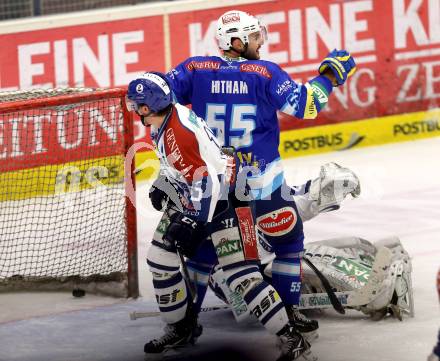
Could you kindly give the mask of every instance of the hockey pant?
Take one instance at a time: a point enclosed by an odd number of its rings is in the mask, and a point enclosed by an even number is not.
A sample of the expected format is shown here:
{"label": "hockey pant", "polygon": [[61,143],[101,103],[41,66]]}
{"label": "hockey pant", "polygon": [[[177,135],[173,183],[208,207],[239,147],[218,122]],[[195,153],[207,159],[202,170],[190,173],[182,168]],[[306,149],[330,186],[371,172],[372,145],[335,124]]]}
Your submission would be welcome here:
{"label": "hockey pant", "polygon": [[272,284],[281,297],[285,305],[289,306],[299,304],[301,286],[301,260],[304,249],[304,238],[302,221],[299,215],[293,196],[285,189],[289,189],[285,183],[268,197],[255,201],[257,225],[259,237],[263,237],[264,241],[269,245],[276,256],[272,265]]}

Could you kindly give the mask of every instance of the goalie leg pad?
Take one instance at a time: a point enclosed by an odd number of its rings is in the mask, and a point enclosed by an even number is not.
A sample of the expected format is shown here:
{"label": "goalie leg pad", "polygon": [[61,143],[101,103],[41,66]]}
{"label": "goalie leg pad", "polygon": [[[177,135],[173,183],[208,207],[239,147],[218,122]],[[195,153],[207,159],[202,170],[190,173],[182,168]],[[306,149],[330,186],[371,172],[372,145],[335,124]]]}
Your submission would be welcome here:
{"label": "goalie leg pad", "polygon": [[389,274],[392,257],[391,251],[388,248],[382,247],[378,251],[371,272],[370,272],[368,281],[366,285],[359,289],[357,291],[354,295],[350,296],[348,300],[348,306],[354,306],[365,305],[369,304],[375,300],[383,287],[383,284]]}

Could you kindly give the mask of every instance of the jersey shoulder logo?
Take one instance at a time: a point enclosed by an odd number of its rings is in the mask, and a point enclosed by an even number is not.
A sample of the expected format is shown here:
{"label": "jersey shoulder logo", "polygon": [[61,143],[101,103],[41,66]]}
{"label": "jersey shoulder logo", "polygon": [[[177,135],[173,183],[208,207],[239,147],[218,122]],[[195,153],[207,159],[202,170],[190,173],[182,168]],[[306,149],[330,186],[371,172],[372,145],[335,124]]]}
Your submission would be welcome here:
{"label": "jersey shoulder logo", "polygon": [[240,65],[240,71],[243,72],[256,73],[266,78],[271,79],[272,75],[266,66],[258,64],[252,63],[244,63]]}
{"label": "jersey shoulder logo", "polygon": [[186,67],[189,71],[198,70],[216,70],[220,69],[220,64],[222,63],[215,61],[199,61],[191,60],[186,66]]}

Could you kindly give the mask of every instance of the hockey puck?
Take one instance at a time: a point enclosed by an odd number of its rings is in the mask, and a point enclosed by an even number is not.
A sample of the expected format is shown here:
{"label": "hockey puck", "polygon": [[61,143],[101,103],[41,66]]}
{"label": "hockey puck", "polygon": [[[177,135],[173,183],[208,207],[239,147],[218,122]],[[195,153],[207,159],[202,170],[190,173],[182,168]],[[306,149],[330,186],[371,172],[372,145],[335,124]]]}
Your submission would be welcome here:
{"label": "hockey puck", "polygon": [[75,289],[73,289],[72,294],[75,297],[81,297],[85,296],[85,290],[77,288]]}

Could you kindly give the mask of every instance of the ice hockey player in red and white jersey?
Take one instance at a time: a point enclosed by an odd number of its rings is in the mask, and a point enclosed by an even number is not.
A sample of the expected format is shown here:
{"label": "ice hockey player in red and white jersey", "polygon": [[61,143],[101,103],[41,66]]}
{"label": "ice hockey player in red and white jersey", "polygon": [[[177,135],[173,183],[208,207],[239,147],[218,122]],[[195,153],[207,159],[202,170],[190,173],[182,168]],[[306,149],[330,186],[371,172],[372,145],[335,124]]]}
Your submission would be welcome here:
{"label": "ice hockey player in red and white jersey", "polygon": [[169,349],[183,346],[196,340],[203,332],[192,306],[196,296],[189,282],[185,285],[185,279],[181,272],[179,252],[187,257],[200,256],[200,252],[196,252],[200,241],[209,237],[212,241],[211,253],[207,258],[214,254],[224,274],[228,286],[239,291],[247,306],[270,333],[278,336],[281,353],[279,360],[316,360],[310,350],[310,345],[289,321],[285,307],[277,291],[263,279],[258,267],[258,257],[254,218],[250,200],[246,201],[246,183],[237,171],[237,158],[223,152],[205,121],[197,117],[193,111],[179,104],[173,104],[172,89],[163,74],[149,72],[129,83],[127,95],[127,105],[139,115],[143,124],[151,127],[151,136],[161,164],[162,187],[167,192],[176,192],[174,204],[180,210],[167,208],[165,212],[170,222],[162,236],[155,235],[147,254],[147,262],[152,274],[156,298],[162,318],[167,324],[164,335],[145,344],[144,351],[147,357],[163,353]]}

